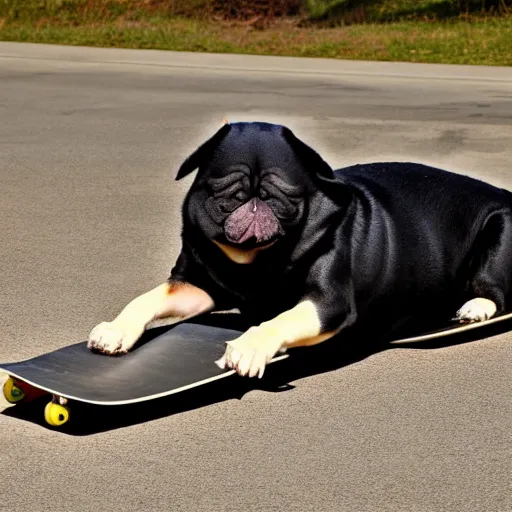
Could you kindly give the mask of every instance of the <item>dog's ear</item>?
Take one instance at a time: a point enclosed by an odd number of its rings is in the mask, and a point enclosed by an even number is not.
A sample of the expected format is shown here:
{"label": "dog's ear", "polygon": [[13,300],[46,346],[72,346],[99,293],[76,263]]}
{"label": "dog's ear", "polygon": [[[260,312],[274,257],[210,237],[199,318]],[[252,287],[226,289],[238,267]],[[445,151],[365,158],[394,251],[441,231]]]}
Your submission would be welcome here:
{"label": "dog's ear", "polygon": [[282,135],[308,170],[315,174],[319,177],[329,179],[333,179],[334,177],[332,168],[325,161],[317,152],[305,143],[296,137],[294,133],[287,127],[282,127]]}
{"label": "dog's ear", "polygon": [[209,139],[205,142],[183,162],[178,171],[176,178],[176,180],[180,180],[194,171],[198,168],[209,158],[220,143],[231,129],[231,126],[227,122]]}
{"label": "dog's ear", "polygon": [[282,131],[282,135],[294,151],[309,172],[311,172],[317,183],[324,193],[329,196],[338,203],[346,202],[349,191],[342,179],[335,177],[334,172],[330,165],[313,149],[295,136],[289,128],[283,126]]}

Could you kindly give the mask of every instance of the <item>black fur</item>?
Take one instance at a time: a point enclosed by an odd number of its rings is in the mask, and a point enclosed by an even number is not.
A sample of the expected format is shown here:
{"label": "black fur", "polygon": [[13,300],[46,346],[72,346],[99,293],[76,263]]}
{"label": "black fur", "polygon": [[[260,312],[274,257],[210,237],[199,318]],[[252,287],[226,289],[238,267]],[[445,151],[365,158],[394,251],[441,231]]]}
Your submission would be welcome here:
{"label": "black fur", "polygon": [[[178,174],[178,179],[199,168],[183,207],[183,248],[169,279],[188,282],[208,291],[219,309],[239,308],[253,325],[267,320],[309,298],[315,303],[320,314],[323,331],[356,326],[377,327],[383,333],[390,332],[409,321],[437,319],[447,322],[464,302],[475,297],[488,298],[496,302],[499,314],[510,308],[512,267],[512,193],[468,177],[413,163],[380,163],[355,166],[335,171],[312,149],[301,141],[288,128],[264,123],[238,123],[225,126],[186,160]],[[223,231],[224,218],[250,198],[260,195],[264,173],[269,168],[280,178],[270,188],[276,195],[266,193],[265,199],[281,222],[286,235],[278,237],[273,246],[260,252],[252,264],[242,265],[231,262],[211,240],[227,243]],[[221,191],[232,172],[239,172],[242,177]],[[283,203],[283,194],[290,200]]]}

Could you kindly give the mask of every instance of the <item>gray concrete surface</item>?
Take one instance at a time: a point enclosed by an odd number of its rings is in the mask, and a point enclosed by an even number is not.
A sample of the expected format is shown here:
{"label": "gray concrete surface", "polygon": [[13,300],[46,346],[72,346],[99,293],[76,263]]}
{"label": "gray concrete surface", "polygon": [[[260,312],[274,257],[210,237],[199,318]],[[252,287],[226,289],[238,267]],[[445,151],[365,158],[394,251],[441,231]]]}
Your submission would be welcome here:
{"label": "gray concrete surface", "polygon": [[[226,115],[231,120],[268,120],[286,123],[337,166],[370,160],[416,160],[463,172],[512,189],[512,69],[354,62],[53,47],[2,43],[0,47],[0,334],[0,361],[13,361],[82,340],[97,322],[113,317],[128,300],[164,280],[179,249],[179,205],[189,181],[173,182],[177,166]],[[0,509],[13,512],[126,511],[231,511],[505,512],[512,509],[512,407],[512,347],[510,334],[495,332],[469,343],[411,347],[346,358],[338,369],[313,375],[290,371],[291,386],[277,393],[271,384],[258,389],[234,380],[218,391],[153,405],[143,411],[150,419],[141,423],[134,417],[103,419],[101,409],[90,412],[88,435],[61,434],[10,412],[0,416]],[[270,380],[280,381],[277,368]]]}

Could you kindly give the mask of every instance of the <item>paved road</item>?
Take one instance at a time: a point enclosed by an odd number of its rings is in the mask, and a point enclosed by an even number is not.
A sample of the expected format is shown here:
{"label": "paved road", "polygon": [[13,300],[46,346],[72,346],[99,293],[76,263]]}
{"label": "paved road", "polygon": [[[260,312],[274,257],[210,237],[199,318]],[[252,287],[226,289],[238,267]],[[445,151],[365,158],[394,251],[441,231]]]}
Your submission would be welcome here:
{"label": "paved road", "polygon": [[[177,166],[225,116],[232,120],[274,120],[290,125],[301,137],[317,146],[334,166],[381,159],[413,159],[468,173],[512,189],[512,69],[367,63],[50,47],[0,43],[0,268],[0,361],[17,360],[84,339],[95,323],[112,317],[131,298],[164,280],[179,249],[179,204],[188,181],[173,182]],[[332,371],[303,364],[272,372],[262,389],[235,380],[204,392],[105,417],[102,410],[91,410],[82,432],[55,433],[23,416],[0,415],[0,459],[4,470],[0,485],[0,509],[13,512],[126,511],[326,511],[505,512],[511,510],[512,345],[509,334],[500,334],[508,325],[472,342],[400,348],[373,354],[347,348]]]}

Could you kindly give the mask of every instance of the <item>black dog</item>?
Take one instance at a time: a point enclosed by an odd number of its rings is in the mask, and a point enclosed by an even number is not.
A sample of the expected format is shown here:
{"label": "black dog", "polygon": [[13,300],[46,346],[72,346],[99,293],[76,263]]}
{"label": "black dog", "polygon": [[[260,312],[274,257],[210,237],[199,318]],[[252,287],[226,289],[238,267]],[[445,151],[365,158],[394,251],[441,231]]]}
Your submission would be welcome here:
{"label": "black dog", "polygon": [[107,353],[122,353],[130,349],[151,320],[171,315],[187,317],[214,309],[239,309],[255,326],[227,346],[224,356],[216,363],[245,375],[262,375],[265,365],[281,349],[316,344],[350,328],[377,327],[383,333],[390,333],[409,321],[455,317],[462,322],[481,321],[508,310],[511,298],[512,258],[512,194],[480,181],[419,164],[403,163],[384,163],[361,165],[333,171],[319,155],[284,126],[263,123],[226,124],[181,165],[177,180],[199,169],[183,206],[182,251],[167,283],[132,301],[113,322],[104,322],[91,331],[89,347]]}

